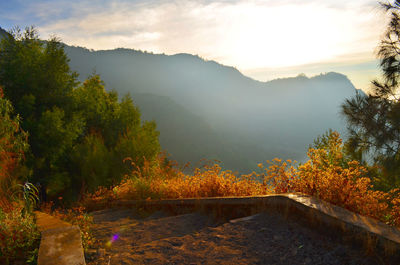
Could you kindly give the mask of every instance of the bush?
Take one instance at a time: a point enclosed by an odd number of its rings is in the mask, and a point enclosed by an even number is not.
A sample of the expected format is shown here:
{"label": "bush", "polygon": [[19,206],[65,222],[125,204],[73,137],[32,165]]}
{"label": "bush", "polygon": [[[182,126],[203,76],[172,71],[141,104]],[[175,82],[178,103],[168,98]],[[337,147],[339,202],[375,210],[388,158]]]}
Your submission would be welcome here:
{"label": "bush", "polygon": [[380,191],[375,189],[365,167],[346,156],[343,144],[338,133],[334,131],[330,132],[315,142],[314,147],[310,147],[308,152],[309,160],[305,163],[296,167],[296,162],[274,159],[267,168],[261,163],[257,166],[263,171],[259,173],[252,173],[247,175],[237,176],[229,170],[224,170],[217,164],[195,169],[194,174],[190,175],[184,173],[174,167],[173,163],[164,164],[165,158],[160,157],[157,161],[150,162],[145,160],[144,164],[141,168],[132,163],[134,170],[124,178],[121,184],[109,189],[103,188],[88,196],[85,203],[90,203],[102,201],[111,201],[117,199],[164,199],[233,196],[247,196],[264,195],[274,193],[299,192],[313,196],[342,207],[354,212],[380,220],[388,224],[400,226],[400,189],[394,189],[389,192]]}
{"label": "bush", "polygon": [[36,261],[40,239],[40,234],[37,228],[33,215],[25,213],[23,204],[14,202],[8,209],[4,209],[0,208],[0,264],[34,264]]}
{"label": "bush", "polygon": [[86,203],[91,203],[101,201],[103,202],[115,199],[164,199],[209,197],[232,196],[246,196],[268,194],[270,191],[265,183],[261,183],[258,179],[259,175],[255,173],[247,175],[237,176],[229,170],[225,171],[218,164],[210,165],[195,169],[194,174],[190,175],[184,173],[176,168],[176,163],[166,160],[164,156],[160,156],[156,161],[148,161],[145,159],[142,167],[137,166],[132,162],[133,169],[131,173],[124,178],[120,184],[111,189],[102,188],[93,194],[87,197]]}
{"label": "bush", "polygon": [[262,164],[259,166],[265,170],[265,176],[268,182],[272,183],[275,193],[290,192],[301,192],[321,199],[360,214],[378,219],[392,225],[400,226],[400,189],[395,189],[389,192],[375,190],[371,180],[368,176],[366,168],[357,161],[345,160],[342,140],[337,132],[331,132],[327,137],[325,146],[318,148],[310,148],[308,152],[309,160],[295,169],[291,161],[286,162],[276,159],[271,162],[269,167],[264,168]]}
{"label": "bush", "polygon": [[21,163],[24,157],[24,153],[28,150],[27,137],[27,133],[21,130],[19,122],[19,116],[14,114],[13,106],[9,100],[3,98],[3,91],[0,86],[0,206],[4,206],[12,195],[12,191],[11,187],[13,187],[20,181]]}
{"label": "bush", "polygon": [[[74,207],[69,209],[57,208],[54,207],[54,203],[52,201],[47,203],[42,203],[40,207],[41,211],[42,211],[55,217],[65,221],[71,224],[79,226],[80,230],[83,247],[85,251],[89,248],[94,245],[94,240],[91,229],[93,224],[93,217],[86,213],[85,208],[81,206],[82,207]],[[59,199],[62,200],[61,196]]]}

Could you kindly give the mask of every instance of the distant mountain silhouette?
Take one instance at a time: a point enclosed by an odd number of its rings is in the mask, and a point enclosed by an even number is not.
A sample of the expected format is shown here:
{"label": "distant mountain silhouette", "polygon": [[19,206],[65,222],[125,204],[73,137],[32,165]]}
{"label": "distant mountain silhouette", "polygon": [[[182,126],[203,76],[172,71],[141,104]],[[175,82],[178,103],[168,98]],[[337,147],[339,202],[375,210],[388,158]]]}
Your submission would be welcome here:
{"label": "distant mountain silhouette", "polygon": [[255,145],[250,148],[250,144],[236,143],[215,130],[201,117],[186,109],[172,100],[168,97],[149,94],[139,94],[134,95],[134,101],[141,109],[143,119],[148,120],[155,120],[160,131],[160,142],[163,148],[173,155],[173,159],[182,163],[191,162],[191,167],[201,165],[200,160],[204,159],[209,160],[219,160],[223,159],[222,164],[226,168],[244,172],[249,170],[253,165],[256,159],[267,155],[264,151]]}
{"label": "distant mountain silhouette", "polygon": [[332,128],[344,134],[345,123],[339,114],[339,107],[344,99],[354,95],[356,90],[346,76],[331,72],[309,78],[303,75],[292,78],[284,78],[266,82],[260,82],[247,77],[234,68],[225,66],[213,61],[207,61],[197,56],[186,54],[167,55],[150,53],[127,49],[119,49],[103,51],[94,51],[79,47],[65,46],[73,70],[78,72],[82,81],[94,71],[100,74],[108,88],[115,88],[121,95],[129,92],[142,111],[144,118],[156,120],[161,134],[160,138],[162,147],[181,163],[189,161],[196,163],[200,158],[220,159],[227,168],[244,172],[255,168],[256,163],[277,157],[301,160],[305,158],[307,148],[317,136]]}
{"label": "distant mountain silhouette", "polygon": [[7,35],[8,34],[7,31],[0,27],[0,38],[1,38]]}

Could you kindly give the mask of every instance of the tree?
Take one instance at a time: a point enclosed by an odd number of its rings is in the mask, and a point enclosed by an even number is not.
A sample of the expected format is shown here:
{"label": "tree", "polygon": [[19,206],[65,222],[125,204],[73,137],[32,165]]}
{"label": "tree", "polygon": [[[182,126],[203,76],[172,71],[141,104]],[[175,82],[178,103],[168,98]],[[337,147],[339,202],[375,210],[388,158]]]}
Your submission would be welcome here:
{"label": "tree", "polygon": [[400,100],[399,88],[400,68],[400,1],[397,0],[393,3],[381,4],[390,14],[391,18],[384,37],[381,41],[378,52],[378,56],[383,74],[382,81],[375,80],[372,82],[373,86],[373,90],[370,94],[366,95],[359,93],[353,98],[346,100],[342,107],[342,112],[347,120],[350,136],[347,145],[352,152],[354,156],[365,161],[369,160],[374,162],[380,169],[379,176],[376,180],[375,184],[384,189],[389,189],[395,187],[400,187]]}
{"label": "tree", "polygon": [[20,181],[21,167],[21,162],[24,158],[24,154],[29,148],[27,141],[27,133],[21,130],[20,125],[20,120],[19,115],[15,116],[13,112],[13,108],[10,101],[4,98],[3,97],[2,89],[0,86],[0,207],[3,200],[10,198],[10,187],[19,182]]}
{"label": "tree", "polygon": [[73,167],[71,170],[74,183],[75,192],[79,192],[80,197],[82,197],[86,191],[92,192],[99,186],[110,186],[113,178],[116,178],[111,174],[111,165],[110,161],[112,157],[110,152],[105,145],[101,134],[93,132],[85,136],[82,142],[74,146],[71,160]]}
{"label": "tree", "polygon": [[[5,97],[10,100],[18,114],[22,117],[21,128],[29,133],[30,153],[27,157],[27,162],[33,171],[33,182],[39,182],[44,185],[51,183],[61,182],[64,189],[68,186],[68,174],[66,167],[70,150],[81,133],[83,125],[82,119],[71,111],[73,104],[72,92],[77,83],[76,74],[71,72],[68,64],[68,60],[61,43],[55,38],[45,41],[40,40],[35,29],[31,27],[22,32],[17,28],[0,41],[0,83],[4,88]],[[55,195],[61,189],[56,189],[52,191]]]}
{"label": "tree", "polygon": [[39,39],[35,29],[29,27],[22,33],[18,28],[2,39],[0,43],[0,83],[4,88],[5,97],[15,106],[16,113],[21,115],[21,128],[29,133],[30,154],[26,162],[33,172],[31,181],[46,186],[47,194],[54,198],[63,193],[65,197],[72,199],[100,185],[105,186],[116,184],[128,170],[123,163],[123,159],[130,156],[137,165],[142,166],[144,159],[151,160],[156,158],[160,148],[155,122],[141,122],[139,110],[128,95],[119,100],[116,91],[106,91],[104,82],[95,73],[81,84],[77,80],[77,74],[70,71],[63,45],[55,37],[45,42]]}
{"label": "tree", "polygon": [[155,160],[160,150],[160,146],[158,140],[158,133],[154,122],[141,122],[139,109],[135,107],[131,98],[129,95],[124,96],[121,101],[118,101],[118,94],[114,91],[106,91],[103,82],[98,75],[94,74],[87,79],[83,84],[74,90],[75,107],[74,111],[80,114],[85,121],[84,132],[84,140],[78,145],[74,147],[73,157],[74,175],[78,176],[82,180],[80,190],[84,191],[87,189],[92,190],[98,186],[108,186],[118,184],[121,179],[124,175],[129,173],[131,169],[129,165],[122,162],[125,158],[130,157],[137,166],[143,166],[144,158],[150,161]]}

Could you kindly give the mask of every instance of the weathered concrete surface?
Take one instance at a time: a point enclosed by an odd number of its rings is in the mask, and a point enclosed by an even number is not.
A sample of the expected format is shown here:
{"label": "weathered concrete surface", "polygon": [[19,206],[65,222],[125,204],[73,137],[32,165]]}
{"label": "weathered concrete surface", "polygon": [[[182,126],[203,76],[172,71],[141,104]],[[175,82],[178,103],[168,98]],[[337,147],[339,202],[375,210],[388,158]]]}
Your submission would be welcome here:
{"label": "weathered concrete surface", "polygon": [[[378,254],[388,264],[400,264],[400,230],[389,226],[376,220],[354,213],[342,208],[312,197],[307,195],[299,194],[281,194],[275,195],[244,197],[203,198],[141,201],[116,201],[111,203],[110,207],[125,207],[129,208],[134,207],[149,211],[163,210],[172,214],[180,214],[198,211],[211,215],[218,219],[228,220],[253,215],[264,211],[269,212],[277,212],[286,218],[295,219],[302,224],[339,239],[345,243],[356,245],[368,252]],[[95,206],[103,209],[105,205],[98,204]]]}
{"label": "weathered concrete surface", "polygon": [[399,250],[400,244],[400,230],[394,227],[385,224],[374,219],[363,216],[326,202],[312,197],[310,196],[294,194],[288,194],[287,197],[297,202],[314,210],[313,213],[317,211],[330,217],[333,217],[335,222],[339,223],[343,223],[354,226],[354,228],[366,230],[368,232],[375,235],[382,240],[387,241],[388,244],[393,244],[393,246]]}
{"label": "weathered concrete surface", "polygon": [[[250,265],[329,265],[382,265],[391,263],[382,263],[378,255],[365,255],[362,249],[339,242],[332,237],[326,236],[293,220],[287,219],[278,213],[265,212],[227,222],[217,222],[208,216],[197,212],[187,214],[171,216],[161,211],[157,211],[149,216],[135,209],[123,209],[119,208],[93,212],[94,219],[93,234],[96,244],[89,252],[86,262],[91,265],[144,265],[188,264]],[[115,235],[119,235],[115,241],[110,241]]]}
{"label": "weathered concrete surface", "polygon": [[85,265],[85,260],[82,245],[79,227],[77,226],[73,226],[68,223],[41,212],[36,212],[37,222],[38,227],[41,232],[41,240],[39,249],[38,262],[39,265]]}
{"label": "weathered concrete surface", "polygon": [[46,230],[58,228],[62,228],[72,226],[70,223],[66,222],[47,214],[42,212],[37,211],[35,212],[36,218],[36,223],[40,232],[42,232]]}

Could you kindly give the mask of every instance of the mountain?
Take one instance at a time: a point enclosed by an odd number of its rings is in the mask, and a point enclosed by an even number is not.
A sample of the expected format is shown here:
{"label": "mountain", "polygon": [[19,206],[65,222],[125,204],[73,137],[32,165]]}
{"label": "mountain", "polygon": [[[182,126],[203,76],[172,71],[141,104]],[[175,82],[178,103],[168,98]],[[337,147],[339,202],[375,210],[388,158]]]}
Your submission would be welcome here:
{"label": "mountain", "polygon": [[140,108],[142,114],[142,118],[146,120],[156,120],[158,129],[161,131],[160,138],[160,145],[171,154],[174,160],[179,161],[181,165],[187,162],[191,162],[192,166],[200,166],[203,159],[210,160],[224,160],[220,162],[225,168],[232,169],[242,172],[248,171],[252,166],[257,157],[263,157],[266,153],[255,145],[250,148],[242,143],[236,143],[226,138],[219,132],[213,129],[205,120],[205,119],[186,109],[169,98],[164,96],[160,96],[149,94],[135,94],[134,101]]}
{"label": "mountain", "polygon": [[195,163],[202,158],[221,160],[226,168],[246,172],[256,168],[256,163],[277,157],[304,160],[308,145],[318,136],[330,128],[337,130],[343,134],[345,130],[344,120],[340,116],[340,105],[345,99],[354,95],[357,91],[345,75],[334,73],[327,73],[309,78],[303,75],[292,78],[286,78],[265,82],[259,82],[243,75],[235,68],[222,65],[214,61],[208,61],[190,54],[178,54],[174,55],[154,54],[135,50],[123,49],[96,51],[66,45],[65,49],[70,59],[71,69],[79,73],[82,80],[95,71],[105,81],[107,88],[115,88],[121,94],[130,93],[136,103],[140,108],[145,119],[155,120],[161,133],[160,139],[162,147],[181,163],[189,161]]}
{"label": "mountain", "polygon": [[7,31],[0,27],[0,39],[3,38],[3,37],[8,35]]}

